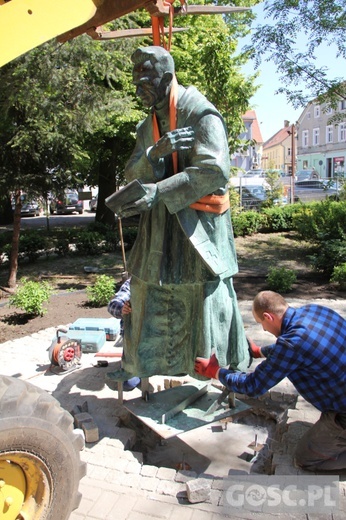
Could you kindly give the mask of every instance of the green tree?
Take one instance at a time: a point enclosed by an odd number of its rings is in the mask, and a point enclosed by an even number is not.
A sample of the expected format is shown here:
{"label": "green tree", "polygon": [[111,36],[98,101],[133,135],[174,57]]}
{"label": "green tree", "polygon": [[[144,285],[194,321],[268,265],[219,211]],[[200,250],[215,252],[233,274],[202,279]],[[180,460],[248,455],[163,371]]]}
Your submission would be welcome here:
{"label": "green tree", "polygon": [[[322,68],[317,66],[315,62],[317,51],[321,44],[331,45],[331,56],[346,58],[346,31],[345,0],[309,0],[305,1],[293,0],[264,0],[264,8],[267,24],[254,26],[252,45],[245,50],[252,52],[257,68],[262,60],[274,62],[281,77],[282,87],[277,91],[285,94],[290,102],[294,107],[304,106],[312,99],[317,98],[320,103],[327,102],[334,108],[340,98],[346,99],[346,87],[343,76],[331,79],[328,70],[328,64]],[[306,40],[305,47],[302,51],[302,39]]]}
{"label": "green tree", "polygon": [[[249,101],[257,89],[254,84],[257,74],[246,77],[241,73],[241,66],[249,59],[250,55],[249,51],[239,52],[237,48],[238,38],[245,35],[249,30],[248,23],[253,18],[252,11],[224,16],[219,15],[201,16],[188,16],[175,19],[175,27],[189,27],[188,31],[174,35],[172,50],[176,65],[178,81],[184,85],[195,85],[216,106],[223,116],[228,127],[230,152],[232,153],[246,143],[239,141],[239,136],[244,130],[242,116],[249,107]],[[250,7],[256,4],[256,0],[235,1],[232,5]],[[210,1],[197,1],[193,4],[215,4]],[[217,4],[229,5],[229,1],[221,1]]]}
{"label": "green tree", "polygon": [[[103,42],[93,41],[84,35],[61,46],[54,42],[50,42],[30,52],[0,69],[0,108],[2,115],[0,122],[0,195],[5,198],[15,194],[15,204],[13,238],[8,286],[14,288],[16,281],[20,219],[21,191],[46,197],[48,192],[83,185],[89,177],[92,147],[88,148],[86,144],[91,135],[100,135],[100,128],[107,128],[117,115],[127,114],[129,119],[134,103],[132,93],[128,94],[130,64],[128,43],[113,42],[105,48]],[[109,194],[115,190],[114,176],[109,185]]]}

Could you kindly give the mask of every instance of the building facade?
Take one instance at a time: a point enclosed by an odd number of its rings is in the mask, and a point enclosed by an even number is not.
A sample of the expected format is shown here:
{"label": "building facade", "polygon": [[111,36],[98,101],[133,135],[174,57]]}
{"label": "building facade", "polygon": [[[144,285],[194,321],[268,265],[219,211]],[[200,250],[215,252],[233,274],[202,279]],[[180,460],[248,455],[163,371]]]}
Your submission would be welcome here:
{"label": "building facade", "polygon": [[292,172],[292,162],[295,162],[295,140],[294,135],[292,138],[292,129],[295,134],[292,124],[291,126],[288,121],[284,121],[284,127],[280,130],[264,143],[263,147],[262,166],[263,169],[272,169],[284,172],[288,175]]}
{"label": "building facade", "polygon": [[[309,103],[300,116],[297,123],[297,170],[315,168],[321,178],[345,177],[346,165],[345,166],[346,154],[346,100],[340,100],[336,111],[332,109],[327,109],[325,105],[320,105],[315,102]],[[331,125],[330,120],[335,112],[342,115],[342,121]]]}
{"label": "building facade", "polygon": [[263,139],[262,137],[260,128],[255,111],[253,110],[249,110],[242,116],[245,128],[244,132],[238,137],[245,141],[251,141],[251,144],[246,149],[235,152],[231,158],[231,165],[239,169],[246,171],[254,169],[263,169],[262,162]]}

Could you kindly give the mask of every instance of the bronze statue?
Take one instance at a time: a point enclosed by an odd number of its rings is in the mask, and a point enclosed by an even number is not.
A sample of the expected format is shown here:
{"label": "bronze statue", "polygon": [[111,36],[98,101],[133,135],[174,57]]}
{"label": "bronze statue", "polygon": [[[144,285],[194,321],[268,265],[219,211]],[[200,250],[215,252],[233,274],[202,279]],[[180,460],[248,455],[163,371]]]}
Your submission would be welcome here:
{"label": "bronze statue", "polygon": [[138,49],[133,54],[133,80],[138,95],[145,106],[151,109],[147,118],[138,125],[136,146],[125,168],[125,177],[130,183],[127,197],[126,187],[117,213],[122,217],[140,213],[140,222],[137,238],[128,260],[128,269],[131,276],[131,291],[132,313],[124,318],[124,350],[121,370],[110,374],[113,380],[125,380],[132,376],[147,377],[157,374],[166,375],[179,375],[188,374],[199,377],[193,370],[196,356],[209,357],[214,351],[222,367],[229,365],[234,369],[244,370],[249,364],[248,346],[231,279],[238,270],[230,215],[227,183],[229,178],[230,166],[226,127],[222,117],[213,105],[194,87],[185,88],[176,83],[173,57],[164,48],[152,46]]}

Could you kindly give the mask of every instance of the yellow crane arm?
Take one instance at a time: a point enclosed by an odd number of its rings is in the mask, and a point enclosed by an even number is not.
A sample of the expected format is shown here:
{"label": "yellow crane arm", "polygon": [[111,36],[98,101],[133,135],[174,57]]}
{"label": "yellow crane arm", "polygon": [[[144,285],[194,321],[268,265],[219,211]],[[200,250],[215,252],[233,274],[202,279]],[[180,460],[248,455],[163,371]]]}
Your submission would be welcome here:
{"label": "yellow crane arm", "polygon": [[7,2],[0,0],[0,67],[17,57],[49,40],[86,22],[95,15],[97,8],[98,0],[11,0]]}

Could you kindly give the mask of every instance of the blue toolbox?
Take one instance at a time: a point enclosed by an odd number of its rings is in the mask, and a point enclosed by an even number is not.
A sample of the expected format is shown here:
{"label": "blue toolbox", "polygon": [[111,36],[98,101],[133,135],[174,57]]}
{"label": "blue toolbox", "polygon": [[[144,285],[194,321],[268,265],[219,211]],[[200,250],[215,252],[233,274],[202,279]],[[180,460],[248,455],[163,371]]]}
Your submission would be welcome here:
{"label": "blue toolbox", "polygon": [[106,340],[111,341],[116,339],[116,336],[120,334],[120,324],[121,320],[113,317],[104,319],[100,318],[81,318],[77,319],[74,323],[69,326],[69,330],[95,331],[104,331],[106,336]]}
{"label": "blue toolbox", "polygon": [[69,329],[64,335],[71,339],[80,341],[82,352],[85,353],[94,353],[99,352],[104,345],[106,341],[106,335],[104,331],[90,330],[91,331],[79,330],[73,330]]}

